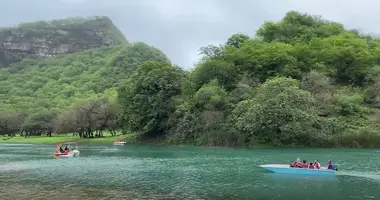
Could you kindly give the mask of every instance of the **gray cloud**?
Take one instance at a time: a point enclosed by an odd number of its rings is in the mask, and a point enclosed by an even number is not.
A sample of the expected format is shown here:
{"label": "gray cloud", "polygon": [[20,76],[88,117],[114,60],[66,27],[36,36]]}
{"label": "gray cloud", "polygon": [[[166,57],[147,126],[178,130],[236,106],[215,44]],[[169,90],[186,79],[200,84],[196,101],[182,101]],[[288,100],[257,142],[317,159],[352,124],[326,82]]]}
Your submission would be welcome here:
{"label": "gray cloud", "polygon": [[0,13],[0,26],[11,26],[23,22],[56,19],[68,17],[100,15],[109,16],[130,41],[142,41],[160,49],[176,64],[188,69],[198,60],[197,51],[203,45],[224,43],[229,36],[239,32],[254,36],[256,30],[266,21],[280,20],[288,10],[295,10],[320,15],[327,19],[337,21],[345,24],[347,28],[356,28],[362,31],[372,33],[380,33],[380,28],[376,23],[379,16],[380,1],[370,0],[363,1],[351,0],[342,1],[336,0],[265,0],[162,0],[32,0],[0,0],[0,5],[2,9]]}

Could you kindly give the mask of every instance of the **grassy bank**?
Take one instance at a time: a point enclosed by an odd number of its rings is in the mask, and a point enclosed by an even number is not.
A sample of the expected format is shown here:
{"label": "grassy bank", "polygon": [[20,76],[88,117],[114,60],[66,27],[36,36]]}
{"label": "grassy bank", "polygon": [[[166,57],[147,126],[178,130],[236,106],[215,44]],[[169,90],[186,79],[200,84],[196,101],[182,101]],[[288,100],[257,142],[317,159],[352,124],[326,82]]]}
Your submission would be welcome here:
{"label": "grassy bank", "polygon": [[72,136],[71,134],[65,135],[53,135],[52,137],[40,136],[27,137],[27,138],[21,136],[11,137],[6,137],[0,138],[0,143],[12,143],[35,144],[54,144],[68,142],[76,142],[79,144],[111,144],[115,141],[119,141],[123,140],[130,143],[135,143],[136,135],[134,134],[121,135],[111,136],[111,135],[107,133],[108,134],[104,134],[104,137],[98,138],[79,138],[79,136]]}

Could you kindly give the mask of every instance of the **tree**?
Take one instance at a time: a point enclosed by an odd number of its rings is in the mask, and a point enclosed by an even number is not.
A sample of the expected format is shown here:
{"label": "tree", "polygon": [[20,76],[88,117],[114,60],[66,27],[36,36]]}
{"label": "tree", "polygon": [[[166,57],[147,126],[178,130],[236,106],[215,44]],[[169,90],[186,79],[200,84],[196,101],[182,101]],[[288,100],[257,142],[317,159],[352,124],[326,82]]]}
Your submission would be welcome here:
{"label": "tree", "polygon": [[122,125],[133,131],[150,134],[154,136],[163,133],[168,129],[167,124],[170,114],[175,111],[176,103],[175,97],[181,93],[181,83],[185,74],[181,68],[174,67],[167,63],[147,62],[140,67],[135,75],[131,77],[128,81],[119,91],[119,100],[122,111]]}
{"label": "tree", "polygon": [[97,125],[97,129],[98,133],[97,133],[99,137],[103,136],[102,131],[107,130],[111,133],[112,136],[116,135],[116,131],[118,128],[118,120],[119,122],[118,116],[118,112],[120,108],[120,107],[117,101],[113,99],[105,99],[105,102],[100,106],[99,111],[97,114],[99,117]]}
{"label": "tree", "polygon": [[249,40],[249,36],[242,34],[235,34],[231,36],[227,41],[226,45],[236,48],[240,48],[245,41]]}
{"label": "tree", "polygon": [[203,57],[202,60],[213,59],[217,59],[223,57],[224,53],[224,47],[222,46],[209,45],[207,46],[201,47],[199,50],[199,54],[204,56]]}
{"label": "tree", "polygon": [[334,87],[332,84],[332,80],[323,73],[316,71],[313,70],[303,76],[302,79],[301,85],[302,89],[306,90],[312,93],[312,94],[316,100],[321,112],[320,114],[326,116],[330,114],[332,114],[332,105],[334,100],[333,93]]}
{"label": "tree", "polygon": [[194,104],[197,109],[202,110],[218,110],[222,111],[226,109],[227,109],[229,103],[228,102],[228,97],[226,91],[218,85],[217,81],[214,81],[209,84],[202,87],[194,94]]}
{"label": "tree", "polygon": [[371,67],[375,65],[375,60],[369,49],[367,44],[361,39],[357,36],[353,34],[349,33],[345,33],[338,35],[323,39],[313,39],[310,43],[310,48],[314,51],[312,60],[313,59],[317,62],[321,62],[325,64],[328,68],[334,69],[332,76],[336,78],[339,82],[348,83],[359,84],[364,83],[366,77],[367,77]]}
{"label": "tree", "polygon": [[281,21],[277,23],[271,22],[265,22],[263,26],[257,31],[257,36],[266,42],[282,42],[290,44],[303,43],[308,43],[311,39],[316,38],[325,38],[342,33],[344,30],[343,25],[325,20],[318,16],[313,16],[294,11],[289,11]]}
{"label": "tree", "polygon": [[53,118],[54,120],[56,113],[54,112],[44,111],[38,113],[32,114],[27,117],[23,125],[23,129],[24,135],[25,137],[32,136],[40,136],[44,133],[51,137],[51,136],[53,129]]}
{"label": "tree", "polygon": [[264,82],[268,78],[280,75],[293,75],[286,72],[291,72],[295,66],[296,62],[296,58],[291,55],[292,49],[293,49],[292,45],[281,43],[263,43],[262,41],[254,40],[250,40],[245,42],[243,46],[238,49],[234,50],[228,52],[227,58],[233,62],[240,70],[245,71],[249,73],[251,77],[256,77],[260,82]]}
{"label": "tree", "polygon": [[252,99],[240,102],[234,112],[236,119],[236,125],[237,129],[251,136],[259,138],[259,140],[271,143],[280,144],[304,144],[310,143],[310,139],[315,133],[313,125],[318,117],[315,105],[315,101],[310,93],[299,88],[299,84],[297,80],[286,78],[275,78],[267,81],[258,89],[257,96]]}
{"label": "tree", "polygon": [[0,135],[7,135],[11,137],[15,136],[16,134],[22,130],[22,126],[27,116],[25,113],[0,113]]}
{"label": "tree", "polygon": [[70,109],[58,115],[54,122],[54,130],[58,133],[64,134],[71,133],[78,133],[79,137],[84,138],[103,137],[103,131],[108,130],[112,135],[116,135],[116,131],[119,127],[118,126],[118,112],[119,106],[116,101],[107,97],[99,97],[101,98],[90,99],[79,102]]}
{"label": "tree", "polygon": [[196,91],[204,85],[215,79],[218,81],[221,86],[227,90],[230,90],[236,87],[236,82],[239,81],[239,73],[237,68],[233,66],[233,64],[226,61],[220,60],[213,60],[211,59],[204,62],[199,65],[192,71],[190,75],[190,79],[192,82],[192,90]]}

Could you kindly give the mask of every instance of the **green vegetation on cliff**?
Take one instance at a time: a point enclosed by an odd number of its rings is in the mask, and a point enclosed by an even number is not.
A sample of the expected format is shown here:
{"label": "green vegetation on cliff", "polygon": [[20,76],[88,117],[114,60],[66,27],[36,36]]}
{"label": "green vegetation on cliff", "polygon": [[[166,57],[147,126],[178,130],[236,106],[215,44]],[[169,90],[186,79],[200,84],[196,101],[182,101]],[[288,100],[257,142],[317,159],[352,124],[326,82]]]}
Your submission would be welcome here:
{"label": "green vegetation on cliff", "polygon": [[106,47],[90,50],[80,53],[46,59],[34,60],[30,60],[15,64],[8,68],[0,69],[0,93],[5,95],[0,95],[0,101],[2,104],[0,111],[6,112],[8,111],[27,112],[34,113],[55,108],[59,109],[63,109],[68,107],[78,100],[83,99],[90,98],[99,94],[103,94],[112,88],[120,86],[121,81],[129,77],[144,61],[168,61],[165,55],[160,51],[141,43],[135,43],[110,47]]}
{"label": "green vegetation on cliff", "polygon": [[116,116],[118,109],[115,100],[117,96],[116,89],[143,63],[147,61],[169,62],[167,58],[161,51],[142,43],[133,43],[111,47],[104,47],[64,56],[54,57],[49,59],[29,60],[14,64],[7,68],[0,69],[0,94],[1,105],[0,110],[0,130],[2,134],[14,134],[19,133],[24,136],[33,135],[39,135],[46,133],[50,135],[52,131],[63,133],[83,131],[91,135],[94,127],[116,133]]}
{"label": "green vegetation on cliff", "polygon": [[306,14],[290,11],[280,22],[265,22],[254,39],[242,34],[232,35],[224,45],[201,47],[203,57],[192,71],[186,71],[172,65],[159,51],[145,50],[127,51],[136,44],[119,47],[96,49],[84,53],[47,60],[21,62],[6,70],[1,71],[1,90],[8,96],[1,99],[4,104],[3,112],[0,116],[0,132],[10,136],[19,133],[25,136],[56,133],[60,134],[77,133],[79,137],[102,137],[103,131],[109,131],[113,136],[119,128],[125,133],[133,132],[144,138],[156,138],[163,139],[171,144],[188,144],[218,146],[253,145],[257,144],[311,146],[379,147],[380,141],[379,127],[380,115],[380,39],[351,30],[346,30],[343,25]]}
{"label": "green vegetation on cliff", "polygon": [[16,27],[0,29],[0,67],[7,67],[13,63],[21,61],[24,59],[45,58],[58,55],[79,52],[84,50],[106,46],[111,46],[128,43],[124,36],[108,17],[92,17],[90,18],[70,18],[58,20],[31,22],[21,24]]}

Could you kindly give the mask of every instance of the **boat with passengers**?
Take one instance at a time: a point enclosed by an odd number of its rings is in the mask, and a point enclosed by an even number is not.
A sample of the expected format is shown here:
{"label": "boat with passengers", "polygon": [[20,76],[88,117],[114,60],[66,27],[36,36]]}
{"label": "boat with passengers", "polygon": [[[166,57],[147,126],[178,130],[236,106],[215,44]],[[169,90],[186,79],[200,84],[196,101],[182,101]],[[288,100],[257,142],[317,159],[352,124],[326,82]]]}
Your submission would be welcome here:
{"label": "boat with passengers", "polygon": [[337,167],[334,163],[334,162],[330,160],[327,167],[320,167],[320,165],[316,160],[314,163],[310,163],[310,165],[307,165],[305,160],[302,164],[298,158],[296,163],[291,163],[290,165],[278,164],[274,164],[260,165],[260,167],[262,167],[267,170],[271,172],[277,173],[288,174],[292,174],[313,175],[330,175],[335,176],[337,171]]}
{"label": "boat with passengers", "polygon": [[116,141],[112,143],[113,145],[117,146],[126,145],[126,142],[124,141]]}
{"label": "boat with passengers", "polygon": [[[64,143],[61,143],[57,144],[57,148],[54,155],[54,158],[63,158],[78,157],[80,153],[79,149],[78,151],[78,147],[77,143],[73,142],[68,142]],[[62,146],[65,146],[65,149],[62,149]]]}

